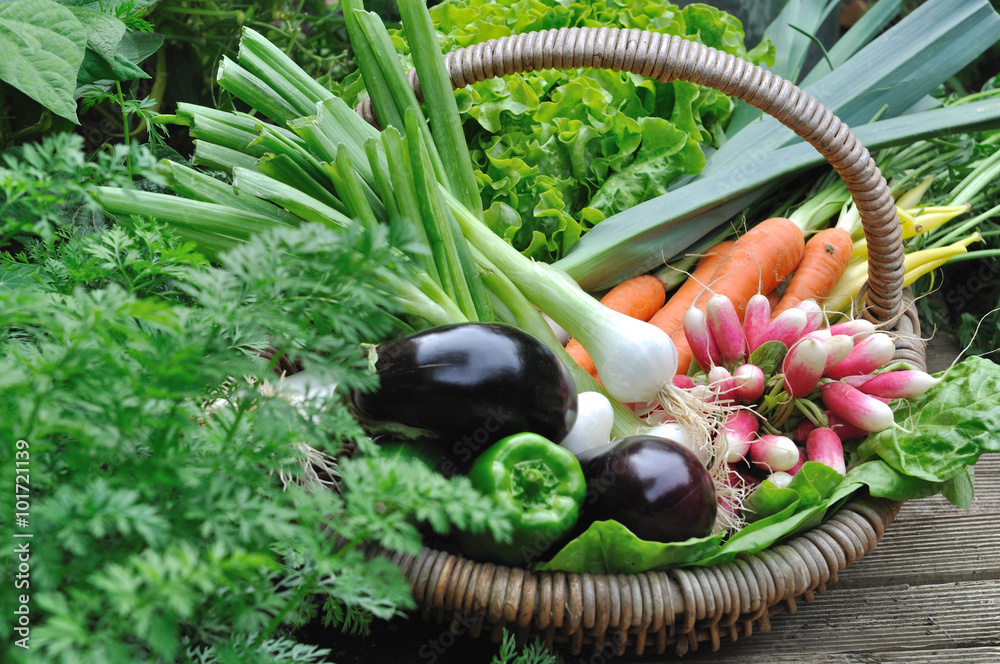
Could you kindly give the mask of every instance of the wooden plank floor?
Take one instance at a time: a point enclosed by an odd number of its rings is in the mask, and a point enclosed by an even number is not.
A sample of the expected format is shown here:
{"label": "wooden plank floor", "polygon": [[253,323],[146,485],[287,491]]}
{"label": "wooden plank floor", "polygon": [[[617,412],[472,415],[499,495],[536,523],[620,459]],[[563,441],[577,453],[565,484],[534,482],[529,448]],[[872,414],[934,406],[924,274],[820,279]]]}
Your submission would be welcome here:
{"label": "wooden plank floor", "polygon": [[[700,651],[684,656],[684,662],[731,664],[785,663],[810,664],[915,664],[921,662],[965,664],[1000,664],[1000,459],[999,455],[987,455],[977,464],[977,496],[967,513],[938,497],[906,503],[876,550],[844,571],[837,582],[810,604],[801,604],[795,614],[774,616],[770,633],[758,633],[734,643],[724,643],[718,653]],[[654,661],[633,659],[623,661]]]}

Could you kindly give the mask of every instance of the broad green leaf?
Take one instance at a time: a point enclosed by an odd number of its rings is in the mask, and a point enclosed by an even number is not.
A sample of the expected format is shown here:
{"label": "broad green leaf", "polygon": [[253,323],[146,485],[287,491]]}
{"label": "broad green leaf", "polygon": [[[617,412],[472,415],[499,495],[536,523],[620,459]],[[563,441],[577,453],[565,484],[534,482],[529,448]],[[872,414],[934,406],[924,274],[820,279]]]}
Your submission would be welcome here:
{"label": "broad green leaf", "polygon": [[118,46],[126,32],[126,27],[123,22],[111,14],[86,7],[69,7],[71,11],[86,29],[87,33],[87,45],[88,49],[105,60],[109,64],[113,64],[118,50]]}
{"label": "broad green leaf", "polygon": [[148,74],[139,67],[124,57],[119,53],[115,53],[113,60],[109,62],[87,50],[82,65],[79,70],[77,84],[82,86],[101,81],[126,81],[141,78],[149,78]]}
{"label": "broad green leaf", "polygon": [[[868,123],[880,113],[887,118],[898,116],[982,53],[985,48],[1000,39],[1000,18],[987,0],[932,0],[922,5],[829,74],[805,89],[845,123],[853,127]],[[733,166],[755,156],[801,140],[776,120],[768,116],[743,128],[709,159],[703,174],[730,171]],[[814,6],[822,5],[822,0],[811,0]],[[794,79],[789,71],[785,77]]]}
{"label": "broad green leaf", "polygon": [[870,495],[896,500],[907,500],[918,499],[934,495],[942,491],[943,483],[931,482],[902,473],[881,459],[875,459],[857,465],[849,471],[844,482],[844,487],[853,486],[868,485]]}
{"label": "broad green leaf", "polygon": [[974,495],[974,466],[969,466],[943,485],[941,493],[951,503],[961,508],[966,510],[970,509]]}
{"label": "broad green leaf", "polygon": [[954,477],[966,467],[974,464],[983,452],[1000,452],[1000,377],[1000,366],[989,360],[974,355],[940,376],[944,379],[921,396],[909,399],[896,408],[896,427],[868,437],[859,450],[862,458],[880,457],[902,472],[932,482],[944,482]]}
{"label": "broad green leaf", "polygon": [[722,538],[722,533],[701,538],[692,538],[683,542],[664,543],[642,540],[617,521],[599,521],[594,523],[581,535],[563,547],[551,560],[536,567],[536,569],[581,573],[623,574],[665,569],[691,564],[717,550]]}
{"label": "broad green leaf", "polygon": [[78,124],[74,94],[77,78],[87,45],[87,30],[71,10],[52,0],[34,0],[30,2],[0,2],[0,79],[15,87],[53,112]]}
{"label": "broad green leaf", "polygon": [[797,502],[778,513],[749,525],[728,540],[718,552],[697,562],[697,566],[709,566],[733,560],[738,554],[753,553],[764,550],[780,540],[803,530],[813,527],[821,522],[829,508],[829,500],[822,503],[802,510]]}
{"label": "broad green leaf", "polygon": [[[642,144],[633,162],[608,178],[590,200],[589,206],[599,211],[606,217],[628,209],[641,202],[666,193],[666,183],[673,181],[678,175],[698,173],[704,165],[704,154],[696,141],[679,125],[661,118],[647,117],[641,122]],[[691,127],[698,132],[691,119]]]}
{"label": "broad green leaf", "polygon": [[118,45],[118,55],[133,63],[140,63],[155,53],[163,45],[163,35],[152,33],[131,33],[125,35]]}
{"label": "broad green leaf", "polygon": [[825,465],[815,462],[806,462],[794,476],[788,487],[779,488],[769,481],[762,482],[747,499],[744,506],[755,521],[778,513],[792,505],[797,505],[797,510],[814,506],[829,498],[845,478],[836,471]]}
{"label": "broad green leaf", "polygon": [[888,23],[898,16],[902,5],[902,0],[878,0],[867,9],[858,20],[827,52],[827,58],[821,58],[814,67],[800,82],[800,86],[807,86],[818,80],[831,71],[827,59],[836,67],[841,65],[882,31]]}

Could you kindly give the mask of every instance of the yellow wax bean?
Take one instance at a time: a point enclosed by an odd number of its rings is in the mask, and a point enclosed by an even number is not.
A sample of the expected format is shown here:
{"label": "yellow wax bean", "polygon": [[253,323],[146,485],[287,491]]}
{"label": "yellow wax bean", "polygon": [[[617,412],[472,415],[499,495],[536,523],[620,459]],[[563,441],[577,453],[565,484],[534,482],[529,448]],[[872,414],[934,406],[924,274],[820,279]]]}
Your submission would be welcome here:
{"label": "yellow wax bean", "polygon": [[[908,286],[921,276],[944,264],[952,258],[967,251],[967,246],[982,239],[978,231],[958,242],[942,247],[913,252],[904,256],[904,286]],[[823,303],[824,308],[830,311],[845,311],[850,308],[868,276],[867,260],[852,260],[844,274]]]}

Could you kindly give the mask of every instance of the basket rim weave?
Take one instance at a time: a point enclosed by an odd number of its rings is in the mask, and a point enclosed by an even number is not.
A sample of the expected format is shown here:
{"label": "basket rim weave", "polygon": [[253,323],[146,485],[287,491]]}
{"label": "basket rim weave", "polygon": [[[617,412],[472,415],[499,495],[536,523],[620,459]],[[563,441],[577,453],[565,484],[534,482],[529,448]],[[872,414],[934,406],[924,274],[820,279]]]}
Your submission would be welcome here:
{"label": "basket rim weave", "polygon": [[[412,587],[414,598],[425,617],[450,623],[452,631],[500,638],[504,628],[512,629],[519,640],[538,635],[550,646],[558,642],[577,655],[586,643],[602,654],[665,652],[670,644],[678,656],[705,644],[716,651],[723,640],[770,629],[770,616],[785,610],[794,613],[798,599],[809,601],[857,559],[874,549],[902,506],[900,502],[860,495],[850,500],[822,524],[755,554],[740,554],[734,561],[709,567],[691,567],[629,575],[579,574],[540,572],[479,562],[428,547],[414,555],[378,551],[397,563]],[[901,226],[888,185],[870,155],[847,126],[817,100],[787,80],[740,58],[680,37],[640,29],[596,28],[562,28],[512,35],[448,52],[444,59],[454,89],[511,73],[543,69],[598,68],[631,72],[664,82],[682,80],[713,88],[744,101],[770,115],[815,147],[844,181],[858,209],[869,248],[868,277],[858,308],[859,314],[896,334],[896,358],[924,368],[925,352],[911,295],[903,288],[903,251]],[[380,126],[368,97],[355,109],[369,124]],[[407,73],[419,101],[423,101],[415,70]]]}

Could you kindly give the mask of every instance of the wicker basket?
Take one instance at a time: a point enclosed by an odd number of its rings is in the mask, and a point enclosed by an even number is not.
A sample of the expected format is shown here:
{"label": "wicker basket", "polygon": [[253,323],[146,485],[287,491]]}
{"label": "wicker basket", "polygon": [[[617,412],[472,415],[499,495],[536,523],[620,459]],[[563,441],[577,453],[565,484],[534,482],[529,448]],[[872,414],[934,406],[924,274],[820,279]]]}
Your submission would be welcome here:
{"label": "wicker basket", "polygon": [[[520,640],[538,635],[549,645],[562,644],[575,655],[587,647],[601,653],[663,653],[670,647],[679,656],[706,643],[714,652],[723,640],[769,629],[771,616],[782,611],[794,612],[799,599],[809,602],[854,561],[874,549],[900,508],[899,502],[857,496],[819,526],[761,552],[708,568],[685,568],[629,575],[542,573],[469,560],[447,552],[426,548],[417,555],[393,555],[412,586],[415,598],[425,617],[452,624],[452,631],[500,638],[504,629],[512,629]],[[869,249],[869,281],[861,296],[861,315],[896,332],[897,357],[923,368],[924,350],[910,296],[903,289],[903,254],[900,223],[887,184],[868,153],[845,124],[796,85],[738,58],[684,39],[644,31],[607,28],[565,28],[500,38],[455,51],[444,57],[455,88],[515,72],[565,68],[604,68],[650,76],[662,82],[685,80],[716,89],[747,102],[779,120],[821,152],[845,182],[860,212]],[[368,100],[356,109],[367,121],[378,125]],[[411,70],[410,79],[420,99],[419,84]]]}

